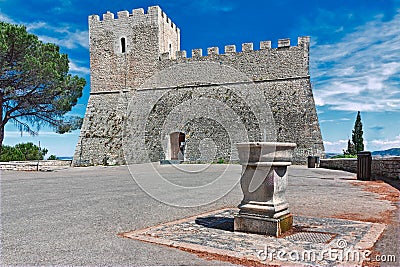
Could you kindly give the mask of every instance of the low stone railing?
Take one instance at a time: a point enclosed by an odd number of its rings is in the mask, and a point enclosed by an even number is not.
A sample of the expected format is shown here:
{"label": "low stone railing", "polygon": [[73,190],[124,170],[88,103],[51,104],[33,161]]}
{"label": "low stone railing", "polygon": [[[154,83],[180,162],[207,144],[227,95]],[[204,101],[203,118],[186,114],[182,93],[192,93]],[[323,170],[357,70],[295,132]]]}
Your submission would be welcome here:
{"label": "low stone railing", "polygon": [[71,166],[72,161],[70,160],[42,160],[40,161],[16,161],[4,162],[0,162],[0,170],[7,170],[28,171],[36,171],[38,168],[38,162],[39,164],[39,170],[48,170],[52,169],[56,167],[66,167]]}
{"label": "low stone railing", "polygon": [[349,172],[356,173],[357,171],[357,159],[355,158],[342,158],[338,159],[321,159],[320,162],[319,167],[322,168],[332,169],[348,171]]}
{"label": "low stone railing", "polygon": [[[372,178],[379,178],[379,177],[395,179],[400,179],[400,157],[392,157],[388,158],[372,158],[372,164],[371,168]],[[354,173],[357,173],[357,159],[347,158],[340,159],[320,159],[320,167],[322,168],[342,170]]]}
{"label": "low stone railing", "polygon": [[372,163],[372,173],[373,177],[385,177],[395,179],[400,179],[400,157],[392,157],[390,158],[373,158]]}

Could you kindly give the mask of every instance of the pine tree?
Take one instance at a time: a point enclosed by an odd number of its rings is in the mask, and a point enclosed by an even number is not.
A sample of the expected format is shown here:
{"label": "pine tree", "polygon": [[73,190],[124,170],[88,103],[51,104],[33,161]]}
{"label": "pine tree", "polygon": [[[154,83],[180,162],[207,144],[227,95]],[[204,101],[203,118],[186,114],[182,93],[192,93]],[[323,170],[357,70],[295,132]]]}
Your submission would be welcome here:
{"label": "pine tree", "polygon": [[17,126],[20,131],[35,135],[40,127],[46,124],[53,128],[59,133],[65,133],[80,128],[82,118],[75,116],[66,116],[73,106],[77,104],[78,98],[82,96],[82,90],[86,83],[85,79],[69,74],[69,62],[67,54],[61,54],[58,46],[54,44],[44,43],[35,35],[28,33],[25,26],[0,22],[0,148],[4,138],[5,125],[10,122]]}
{"label": "pine tree", "polygon": [[353,142],[355,152],[357,153],[364,150],[363,135],[362,125],[360,111],[358,111],[358,112],[355,124],[354,129],[352,132],[352,144]]}
{"label": "pine tree", "polygon": [[48,151],[46,148],[40,148],[32,143],[33,142],[30,142],[26,143],[21,143],[14,146],[15,147],[3,145],[0,154],[0,161],[17,161],[36,160],[38,159],[43,160],[45,154],[46,155]]}

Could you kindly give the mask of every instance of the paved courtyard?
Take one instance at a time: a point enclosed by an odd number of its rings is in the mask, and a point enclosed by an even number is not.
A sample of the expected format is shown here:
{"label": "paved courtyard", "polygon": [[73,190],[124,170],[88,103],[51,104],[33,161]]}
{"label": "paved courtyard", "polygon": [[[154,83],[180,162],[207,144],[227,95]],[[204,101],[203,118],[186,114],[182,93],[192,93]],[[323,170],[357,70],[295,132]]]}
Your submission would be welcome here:
{"label": "paved courtyard", "polygon": [[[196,165],[186,165],[184,170],[177,169],[173,166],[162,166],[136,165],[129,169],[125,166],[109,167],[66,168],[48,172],[19,172],[9,171],[1,172],[1,265],[112,265],[217,265],[246,264],[246,262],[229,261],[229,257],[220,258],[191,250],[182,250],[166,246],[123,237],[120,234],[160,225],[218,210],[234,210],[243,197],[238,182],[241,169],[240,165],[214,165],[207,167]],[[304,218],[312,218],[317,221],[323,219],[333,226],[337,221],[358,220],[360,232],[368,225],[388,225],[375,246],[375,252],[384,255],[399,255],[398,236],[398,191],[383,183],[355,181],[354,174],[338,171],[319,169],[308,169],[302,166],[291,166],[289,170],[289,184],[287,195],[291,210],[299,222],[307,223]],[[210,187],[208,193],[195,193],[190,190],[182,190],[182,187],[204,187],[222,175],[228,182],[234,184],[233,188]],[[180,185],[176,187],[158,186],[157,181],[153,181],[155,172],[161,175],[168,183]],[[181,202],[181,207],[172,206],[181,199],[190,199],[190,202]],[[382,265],[400,265],[397,263],[382,263]],[[203,203],[201,207],[195,207],[195,203]],[[135,178],[131,177],[130,170]]]}

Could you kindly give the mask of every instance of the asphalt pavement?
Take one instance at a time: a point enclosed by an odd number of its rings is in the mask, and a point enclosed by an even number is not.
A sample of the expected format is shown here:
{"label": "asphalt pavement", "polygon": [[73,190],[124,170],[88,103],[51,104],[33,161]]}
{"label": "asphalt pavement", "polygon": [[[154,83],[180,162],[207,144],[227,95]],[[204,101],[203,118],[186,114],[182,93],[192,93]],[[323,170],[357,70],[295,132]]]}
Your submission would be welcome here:
{"label": "asphalt pavement", "polygon": [[[193,254],[175,249],[119,237],[119,233],[140,229],[222,208],[236,207],[241,202],[242,194],[238,183],[241,171],[241,165],[215,165],[209,167],[198,165],[187,165],[179,169],[172,166],[160,166],[138,165],[133,166],[65,168],[48,172],[27,172],[1,171],[1,265],[62,265],[83,266],[106,265],[111,266],[122,265],[126,266],[141,265],[230,265],[226,262],[206,260]],[[378,194],[366,191],[354,184],[354,174],[345,172],[321,169],[308,169],[302,166],[292,166],[289,170],[289,183],[287,195],[292,213],[304,216],[327,217],[339,217],[346,214],[352,214],[358,219],[378,218],[385,212],[396,209],[392,202],[380,199]],[[384,253],[398,253],[398,244],[380,245]],[[383,237],[384,242],[394,242],[392,237]],[[154,180],[155,175],[159,175],[162,180]]]}

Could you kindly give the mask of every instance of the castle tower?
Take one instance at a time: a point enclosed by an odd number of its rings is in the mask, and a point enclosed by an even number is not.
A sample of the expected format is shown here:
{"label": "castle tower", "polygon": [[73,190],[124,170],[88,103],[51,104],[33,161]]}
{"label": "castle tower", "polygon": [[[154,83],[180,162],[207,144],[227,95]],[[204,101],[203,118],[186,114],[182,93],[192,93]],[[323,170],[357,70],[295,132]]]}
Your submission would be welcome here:
{"label": "castle tower", "polygon": [[102,19],[97,15],[89,15],[89,33],[91,81],[91,91],[88,105],[74,157],[74,164],[78,165],[85,164],[120,164],[124,163],[121,146],[122,130],[127,103],[131,96],[132,91],[154,74],[157,69],[157,64],[162,54],[168,53],[172,59],[180,47],[180,31],[175,25],[158,6],[148,7],[147,14],[142,8],[134,9],[131,14],[127,11],[121,11],[117,13],[117,17],[112,13],[103,14]]}
{"label": "castle tower", "polygon": [[[205,56],[200,49],[193,49],[190,58],[185,51],[180,51],[180,31],[158,6],[148,8],[147,13],[142,9],[134,9],[131,14],[127,11],[119,11],[116,18],[109,11],[101,18],[95,14],[89,17],[91,79],[91,92],[79,140],[74,155],[73,165],[123,164],[160,161],[160,156],[170,159],[184,160],[196,162],[204,160],[234,160],[238,157],[233,144],[248,141],[272,141],[297,143],[293,160],[298,163],[305,162],[308,155],[324,156],[324,149],[309,74],[309,37],[299,37],[296,45],[291,45],[290,39],[279,39],[276,47],[272,47],[271,41],[261,41],[256,51],[252,42],[242,44],[241,51],[237,51],[235,45],[226,45],[224,53],[219,53],[219,47],[209,47]],[[272,125],[267,121],[272,116]]]}
{"label": "castle tower", "polygon": [[152,76],[157,67],[157,63],[161,54],[168,52],[173,57],[180,48],[180,31],[158,6],[149,7],[146,15],[143,9],[134,9],[131,15],[128,11],[119,11],[116,19],[113,13],[107,12],[101,21],[98,15],[89,16],[90,52],[91,80],[91,94],[102,92],[112,92],[131,89],[137,87],[147,78]]}

